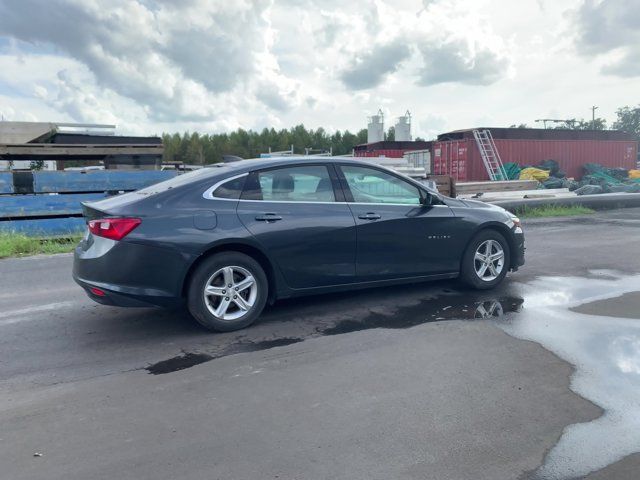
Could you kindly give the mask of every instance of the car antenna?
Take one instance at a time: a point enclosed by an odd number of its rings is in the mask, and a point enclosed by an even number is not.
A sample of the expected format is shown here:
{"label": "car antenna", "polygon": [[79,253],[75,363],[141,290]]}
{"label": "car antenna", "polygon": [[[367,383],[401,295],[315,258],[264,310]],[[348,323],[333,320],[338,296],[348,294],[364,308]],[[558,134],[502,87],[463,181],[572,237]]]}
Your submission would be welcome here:
{"label": "car antenna", "polygon": [[239,161],[244,160],[243,158],[235,155],[223,155],[222,158],[223,162],[226,163],[230,163]]}

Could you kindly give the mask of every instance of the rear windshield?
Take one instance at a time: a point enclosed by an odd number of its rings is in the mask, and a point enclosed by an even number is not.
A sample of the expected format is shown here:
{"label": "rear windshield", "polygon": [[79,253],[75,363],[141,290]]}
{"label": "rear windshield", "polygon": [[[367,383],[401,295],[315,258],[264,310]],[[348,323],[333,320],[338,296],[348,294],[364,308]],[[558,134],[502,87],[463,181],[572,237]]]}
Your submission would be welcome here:
{"label": "rear windshield", "polygon": [[150,195],[158,193],[184,185],[212,175],[217,172],[221,174],[225,167],[206,167],[208,168],[203,168],[179,175],[168,180],[148,186],[135,192],[144,195]]}

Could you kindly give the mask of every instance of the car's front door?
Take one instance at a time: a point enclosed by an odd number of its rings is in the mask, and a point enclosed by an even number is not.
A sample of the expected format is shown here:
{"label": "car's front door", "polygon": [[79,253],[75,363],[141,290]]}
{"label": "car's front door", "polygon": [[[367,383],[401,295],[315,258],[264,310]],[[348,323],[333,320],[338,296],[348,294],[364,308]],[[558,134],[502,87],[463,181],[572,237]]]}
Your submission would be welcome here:
{"label": "car's front door", "polygon": [[359,281],[367,281],[453,272],[458,269],[458,255],[449,247],[454,228],[455,216],[447,205],[422,205],[420,188],[401,178],[376,167],[343,164],[338,168],[357,227],[357,238],[356,275]]}
{"label": "car's front door", "polygon": [[356,226],[349,207],[345,204],[338,184],[333,166],[304,164],[273,168],[255,171],[249,174],[237,210],[239,217],[244,225],[268,253],[282,273],[289,286],[293,288],[305,288],[343,284],[353,282],[355,277]]}

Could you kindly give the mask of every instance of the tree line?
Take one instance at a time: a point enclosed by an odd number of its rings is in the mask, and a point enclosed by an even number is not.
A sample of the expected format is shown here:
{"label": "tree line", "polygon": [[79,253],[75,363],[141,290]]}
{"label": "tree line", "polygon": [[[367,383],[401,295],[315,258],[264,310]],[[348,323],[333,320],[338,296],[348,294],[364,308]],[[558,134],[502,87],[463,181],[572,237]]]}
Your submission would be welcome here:
{"label": "tree line", "polygon": [[175,133],[171,134],[165,133],[162,136],[164,147],[163,162],[183,162],[187,164],[208,164],[222,161],[222,155],[235,155],[244,158],[252,158],[259,157],[261,153],[293,150],[296,154],[330,152],[334,155],[342,155],[351,153],[354,147],[367,141],[367,130],[363,129],[355,133],[348,131],[337,131],[331,134],[322,128],[315,129],[308,129],[302,125],[298,125],[292,128],[279,130],[266,128],[259,132],[251,130],[239,129],[229,133],[203,134],[196,132]]}
{"label": "tree line", "polygon": [[[354,133],[347,130],[330,133],[322,128],[308,129],[303,125],[298,125],[289,129],[266,128],[261,131],[239,129],[229,133],[204,134],[196,132],[174,133],[164,133],[162,137],[164,146],[163,162],[182,162],[186,164],[208,164],[222,161],[223,155],[235,155],[244,158],[257,158],[262,153],[292,150],[297,154],[330,152],[334,155],[343,155],[351,153],[354,147],[367,142],[367,129],[362,129]],[[623,106],[616,111],[616,120],[612,123],[611,128],[634,134],[640,142],[640,105],[636,107]],[[605,130],[608,126],[604,118],[597,118],[593,120],[572,119],[550,125],[551,128],[586,130]],[[394,140],[394,130],[392,126],[386,133],[386,140]],[[529,128],[526,124],[510,125],[516,128]]]}

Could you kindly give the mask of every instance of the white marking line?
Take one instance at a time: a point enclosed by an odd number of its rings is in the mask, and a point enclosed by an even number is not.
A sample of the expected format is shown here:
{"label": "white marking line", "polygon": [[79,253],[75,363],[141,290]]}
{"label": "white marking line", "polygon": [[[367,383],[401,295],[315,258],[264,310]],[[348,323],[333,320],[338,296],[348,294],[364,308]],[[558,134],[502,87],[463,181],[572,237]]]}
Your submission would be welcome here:
{"label": "white marking line", "polygon": [[0,325],[6,325],[28,320],[32,320],[34,318],[20,318],[32,314],[45,312],[71,306],[75,303],[70,301],[66,301],[64,302],[58,302],[20,309],[0,312]]}
{"label": "white marking line", "polygon": [[[46,291],[47,294],[50,294],[60,292],[67,292],[71,289],[78,290],[78,293],[83,293],[77,289],[77,285],[73,284],[71,286],[67,286],[59,288],[48,288]],[[24,298],[25,294],[24,290],[20,291],[10,292],[4,293],[0,293],[0,299],[17,298]],[[2,312],[0,312],[0,317],[2,316]]]}

